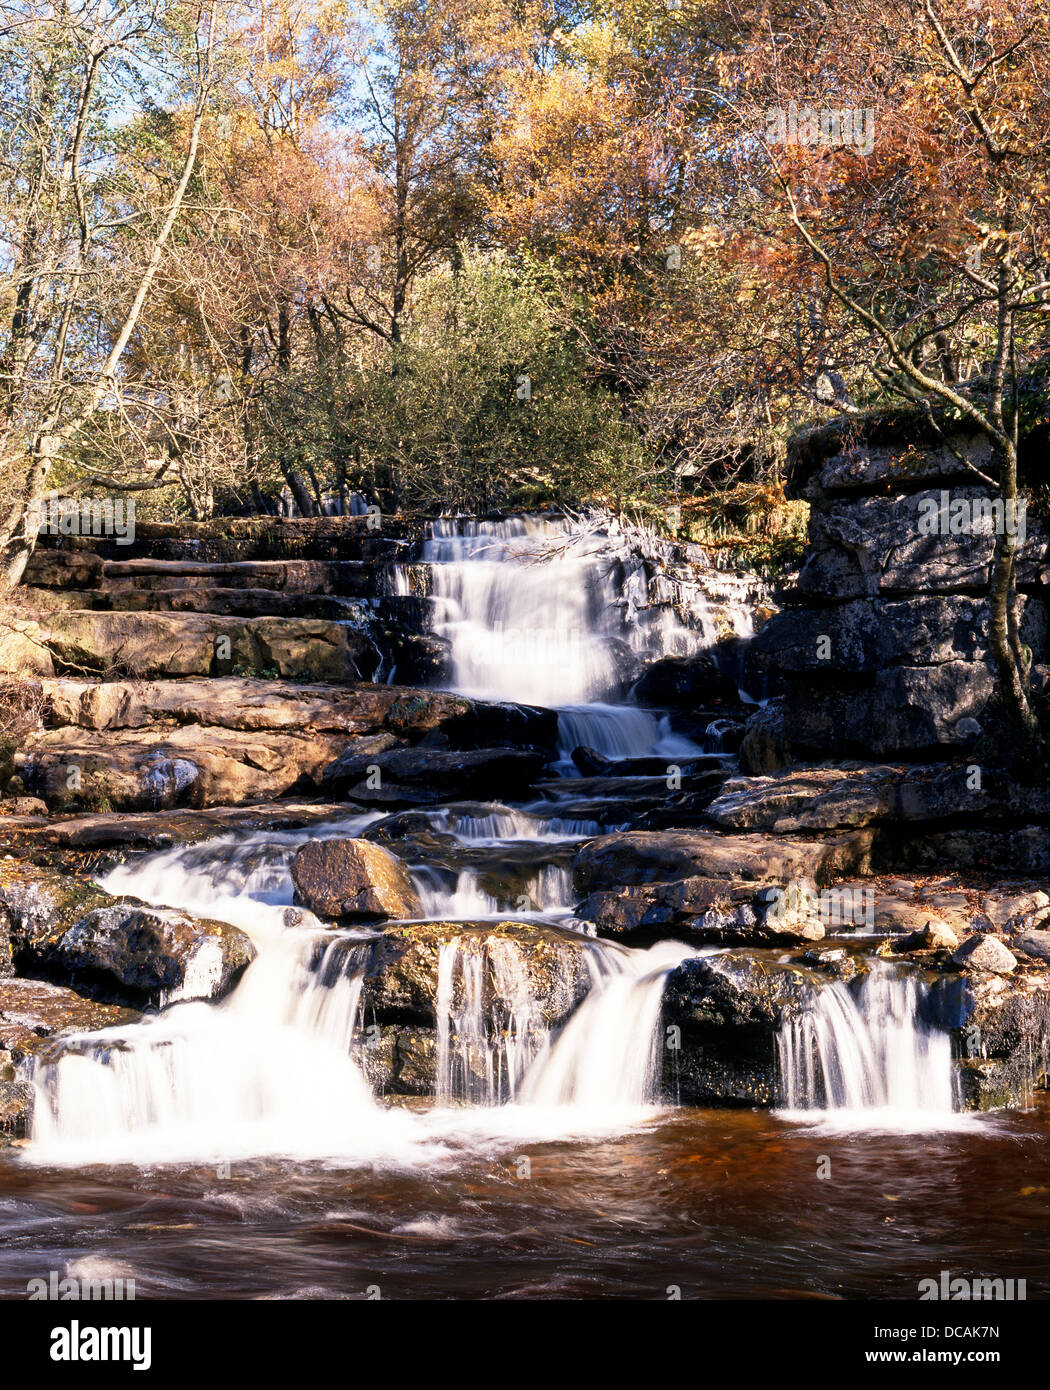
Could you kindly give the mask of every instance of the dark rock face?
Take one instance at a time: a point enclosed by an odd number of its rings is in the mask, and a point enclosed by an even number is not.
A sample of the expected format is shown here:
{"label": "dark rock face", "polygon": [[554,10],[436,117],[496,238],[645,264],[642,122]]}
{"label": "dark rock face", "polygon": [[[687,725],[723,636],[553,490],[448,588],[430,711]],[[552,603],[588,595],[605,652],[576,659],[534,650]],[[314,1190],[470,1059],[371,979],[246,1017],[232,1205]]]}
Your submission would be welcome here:
{"label": "dark rock face", "polygon": [[739,697],[735,681],[720,670],[713,657],[708,652],[689,657],[667,657],[649,666],[631,690],[631,698],[640,705],[674,709],[715,708],[738,705]]}
{"label": "dark rock face", "polygon": [[[986,591],[995,542],[994,493],[917,421],[843,421],[801,434],[790,445],[791,492],[811,501],[810,548],[787,607],[772,617],[752,643],[758,661],[769,660],[782,672],[783,692],[777,708],[760,711],[744,739],[742,767],[745,772],[769,772],[798,760],[826,757],[941,757],[971,747],[980,732],[994,684],[989,655]],[[1045,661],[1048,645],[1047,588],[1050,535],[1036,517],[1026,516],[1017,572],[1019,624],[1036,663]],[[984,438],[960,435],[949,443],[984,471],[995,470]]]}
{"label": "dark rock face", "polygon": [[321,779],[327,792],[338,792],[362,804],[418,805],[433,804],[451,799],[511,797],[525,793],[539,777],[547,761],[545,754],[509,748],[488,748],[460,752],[418,747],[364,756],[350,750],[327,767]]}
{"label": "dark rock face", "polygon": [[966,1108],[988,1110],[1030,1102],[1033,1090],[1050,1080],[1050,978],[1044,975],[1022,978],[970,970],[963,974],[945,975],[933,984],[926,1001],[930,1021],[951,1031],[963,1102]]}
{"label": "dark rock face", "polygon": [[[740,952],[686,961],[669,975],[664,995],[665,1048],[663,1073],[665,1090],[685,1104],[775,1106],[780,1095],[776,1039],[783,1020],[802,1008],[813,980],[812,972],[779,962],[771,954]],[[679,1030],[666,1035],[666,1028]]]}
{"label": "dark rock face", "polygon": [[322,917],[359,921],[412,918],[421,915],[420,902],[402,862],[378,845],[363,839],[313,841],[298,851],[290,867],[298,900]]}

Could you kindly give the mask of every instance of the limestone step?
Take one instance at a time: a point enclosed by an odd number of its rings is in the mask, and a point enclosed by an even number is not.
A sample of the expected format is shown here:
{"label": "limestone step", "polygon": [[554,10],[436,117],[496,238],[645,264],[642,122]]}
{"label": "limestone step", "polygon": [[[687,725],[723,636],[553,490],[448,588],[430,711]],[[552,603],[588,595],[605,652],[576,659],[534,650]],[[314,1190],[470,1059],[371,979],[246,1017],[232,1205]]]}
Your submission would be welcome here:
{"label": "limestone step", "polygon": [[307,618],[218,616],[210,614],[165,612],[124,612],[60,609],[30,617],[6,621],[0,636],[0,668],[17,673],[131,676],[154,679],[209,675],[255,675],[308,681],[353,681],[374,677],[383,660],[372,638],[348,623]]}

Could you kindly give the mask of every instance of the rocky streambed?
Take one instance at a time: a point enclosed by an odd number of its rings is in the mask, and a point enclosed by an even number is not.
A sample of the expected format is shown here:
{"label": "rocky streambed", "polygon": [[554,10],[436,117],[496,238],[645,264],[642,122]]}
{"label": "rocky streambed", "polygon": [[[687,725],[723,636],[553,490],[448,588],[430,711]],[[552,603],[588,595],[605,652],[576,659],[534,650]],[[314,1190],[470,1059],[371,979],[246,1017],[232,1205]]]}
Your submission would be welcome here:
{"label": "rocky streambed", "polygon": [[[395,528],[377,539],[359,519],[200,536],[144,534],[128,558],[87,540],[37,552],[22,613],[5,624],[2,649],[22,692],[25,726],[7,750],[0,834],[0,1131],[11,1153],[41,1164],[244,1162],[262,1155],[359,1162],[437,1162],[445,1144],[547,1142],[652,1123],[653,1104],[842,1121],[856,1128],[952,1130],[964,1112],[1031,1108],[1050,1068],[1050,796],[1043,786],[1015,787],[982,758],[977,704],[955,699],[912,719],[897,706],[866,746],[835,714],[839,700],[881,701],[886,669],[939,690],[984,649],[947,650],[932,618],[886,609],[908,641],[868,649],[850,603],[883,632],[880,596],[807,609],[820,574],[839,575],[834,547],[853,545],[840,512],[886,493],[886,449],[829,438],[805,444],[804,486],[815,500],[814,551],[797,589],[773,593],[755,577],[718,568],[702,551],[538,521]],[[809,666],[803,624],[844,639],[837,667]],[[929,484],[930,469],[892,481],[909,489]],[[823,511],[813,469],[838,496]],[[840,743],[823,744],[820,719],[844,731]]]}

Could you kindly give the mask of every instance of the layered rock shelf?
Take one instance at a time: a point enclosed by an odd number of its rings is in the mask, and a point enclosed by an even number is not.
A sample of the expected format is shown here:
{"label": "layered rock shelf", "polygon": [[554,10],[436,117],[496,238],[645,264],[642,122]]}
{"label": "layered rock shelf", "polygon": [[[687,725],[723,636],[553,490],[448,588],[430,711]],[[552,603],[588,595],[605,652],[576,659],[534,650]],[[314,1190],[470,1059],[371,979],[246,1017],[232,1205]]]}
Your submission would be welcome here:
{"label": "layered rock shelf", "polygon": [[[633,632],[607,639],[620,665],[614,703],[554,708],[448,692],[458,610],[423,557],[423,525],[393,518],[378,535],[362,520],[141,529],[132,547],[82,540],[37,550],[14,611],[0,623],[0,659],[30,715],[3,768],[0,850],[0,1131],[17,1138],[31,1127],[31,1065],[59,1065],[87,1031],[132,1027],[185,1001],[229,998],[257,952],[249,933],[201,913],[134,896],[143,851],[169,851],[192,877],[228,860],[288,885],[283,922],[305,945],[287,964],[333,995],[353,980],[352,1052],[378,1095],[508,1101],[527,1073],[643,953],[681,944],[656,973],[660,1028],[677,1040],[652,1058],[659,1093],[687,1105],[777,1106],[785,1103],[784,1039],[801,1037],[830,990],[860,1003],[886,976],[923,1003],[914,1024],[950,1038],[960,1105],[989,1108],[1023,1101],[1050,1071],[1050,798],[1044,786],[1014,787],[983,752],[991,688],[985,598],[992,538],[920,535],[920,507],[941,494],[986,496],[953,450],[987,467],[973,441],[918,442],[846,422],[804,435],[791,448],[792,489],[812,503],[811,548],[778,613],[758,578],[716,570],[696,547],[658,547],[600,560],[602,582],[625,616],[673,639],[648,659]],[[1021,555],[1019,621],[1036,666],[1047,658],[1048,538],[1032,518]],[[96,881],[124,867],[129,894]]]}

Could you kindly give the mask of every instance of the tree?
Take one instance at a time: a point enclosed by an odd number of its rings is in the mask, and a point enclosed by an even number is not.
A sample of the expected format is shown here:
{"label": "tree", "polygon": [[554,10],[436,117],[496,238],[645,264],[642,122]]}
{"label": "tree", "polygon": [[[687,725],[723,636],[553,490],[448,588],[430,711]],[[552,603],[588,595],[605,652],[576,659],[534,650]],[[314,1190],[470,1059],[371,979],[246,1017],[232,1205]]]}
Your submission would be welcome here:
{"label": "tree", "polygon": [[[818,314],[814,333],[837,346],[837,363],[827,353],[821,366],[830,407],[854,409],[845,392],[848,379],[870,398],[912,401],[937,431],[944,415],[967,423],[990,441],[997,461],[995,478],[962,460],[981,480],[998,488],[1008,508],[1017,505],[1022,376],[1045,350],[1050,297],[1050,13],[1045,0],[972,5],[924,0],[913,14],[880,0],[850,0],[829,27],[824,5],[773,7],[753,29],[751,47],[725,69],[732,102],[725,138],[751,170],[754,230],[776,249],[769,261],[771,283],[803,294],[817,271],[829,314]],[[1022,761],[1042,747],[1042,736],[1029,692],[1029,658],[1018,635],[1015,574],[1017,529],[1005,526],[996,537],[989,592],[989,634],[1002,700],[1014,727]],[[842,115],[857,111],[873,140],[842,139]],[[959,360],[971,354],[983,362],[970,381],[959,381]],[[805,138],[785,139],[790,110],[807,122]]]}
{"label": "tree", "polygon": [[[216,6],[161,0],[113,4],[89,0],[75,7],[31,0],[3,4],[0,37],[5,109],[12,114],[5,127],[3,240],[6,247],[0,336],[0,588],[17,584],[34,543],[39,505],[51,468],[97,411],[121,409],[121,367],[183,205],[196,163],[205,109],[214,83],[218,32]],[[160,72],[175,105],[190,104],[185,144],[159,205],[144,205],[110,173],[121,134],[108,117],[132,91],[140,98]]]}

